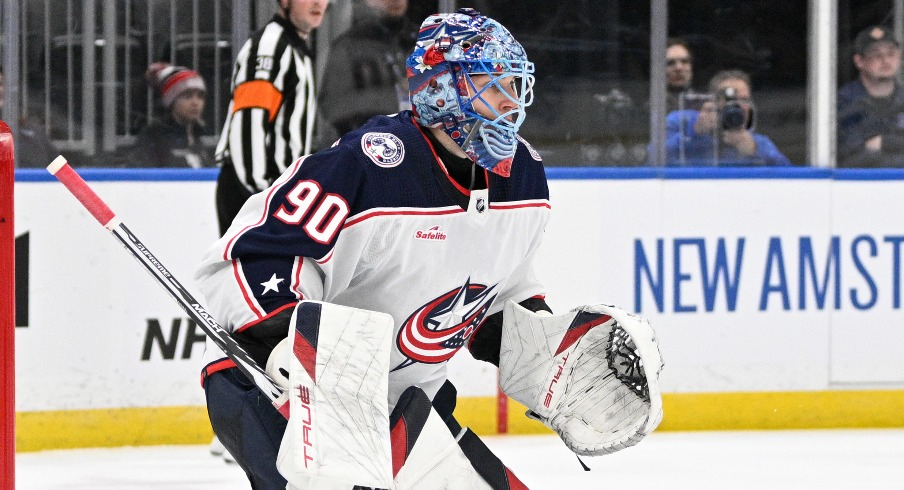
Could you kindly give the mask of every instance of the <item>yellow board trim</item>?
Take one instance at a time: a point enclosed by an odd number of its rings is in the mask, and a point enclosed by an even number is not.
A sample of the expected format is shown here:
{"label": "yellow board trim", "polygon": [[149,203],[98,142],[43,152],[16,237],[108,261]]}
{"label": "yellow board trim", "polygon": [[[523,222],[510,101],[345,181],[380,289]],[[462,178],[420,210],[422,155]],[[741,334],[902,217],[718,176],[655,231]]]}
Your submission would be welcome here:
{"label": "yellow board trim", "polygon": [[205,407],[188,406],[183,407],[128,408],[110,409],[30,412],[20,412],[16,414],[16,448],[18,452],[89,447],[106,447],[209,443],[213,435]]}
{"label": "yellow board trim", "polygon": [[[848,391],[708,393],[704,394],[663,394],[664,417],[658,431],[822,429],[841,428],[904,428],[904,390],[852,390]],[[495,397],[482,397],[459,401],[455,415],[462,425],[471,427],[479,434],[496,434]],[[514,400],[508,399],[508,434],[534,434],[551,432],[543,424],[524,416],[526,408]]]}
{"label": "yellow board trim", "polygon": [[904,390],[883,390],[855,391],[784,392],[685,394],[671,394],[663,396],[664,415],[660,430],[690,431],[697,430],[759,430],[858,428],[904,428]]}
{"label": "yellow board trim", "polygon": [[[904,428],[904,390],[854,390],[845,391],[667,394],[663,396],[664,418],[659,431],[812,429],[847,428]],[[87,447],[108,447],[176,444],[207,444],[213,435],[204,407],[183,407],[136,408],[33,412],[16,413],[16,443],[18,452]],[[460,423],[483,435],[497,433],[496,397],[464,397],[459,399],[455,414]],[[524,416],[525,408],[513,400],[508,400],[508,434],[537,434],[550,432],[545,426]]]}

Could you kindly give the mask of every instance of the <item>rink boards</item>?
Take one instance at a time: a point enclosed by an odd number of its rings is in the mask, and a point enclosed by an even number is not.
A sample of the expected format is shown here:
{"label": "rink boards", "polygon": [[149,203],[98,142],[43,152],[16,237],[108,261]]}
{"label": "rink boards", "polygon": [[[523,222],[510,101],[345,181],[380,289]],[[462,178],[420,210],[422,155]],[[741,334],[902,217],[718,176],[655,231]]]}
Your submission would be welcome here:
{"label": "rink boards", "polygon": [[[548,301],[557,312],[586,303],[607,302],[649,317],[657,330],[666,366],[662,379],[666,413],[662,428],[668,430],[904,426],[904,329],[901,324],[904,224],[896,215],[904,206],[904,173],[893,171],[833,171],[813,169],[663,170],[651,169],[549,169],[553,214],[536,271],[548,289]],[[210,436],[198,374],[203,350],[203,334],[127,252],[76,203],[63,187],[39,171],[18,172],[15,190],[18,281],[16,351],[18,450],[66,447],[199,442]],[[192,290],[192,271],[205,248],[216,238],[214,203],[215,171],[85,171],[81,173],[155,255]],[[450,374],[460,393],[458,417],[482,434],[500,430],[494,368],[461,352],[450,364]],[[505,407],[508,432],[535,432],[543,428],[524,419],[522,408],[511,402]]]}

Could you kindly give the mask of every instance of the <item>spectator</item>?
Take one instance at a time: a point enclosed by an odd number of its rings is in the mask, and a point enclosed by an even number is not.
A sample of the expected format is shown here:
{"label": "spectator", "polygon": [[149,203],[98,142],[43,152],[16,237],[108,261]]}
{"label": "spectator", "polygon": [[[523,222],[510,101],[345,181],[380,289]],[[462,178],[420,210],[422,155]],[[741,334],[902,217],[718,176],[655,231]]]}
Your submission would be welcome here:
{"label": "spectator", "polygon": [[297,158],[311,152],[316,116],[315,83],[313,77],[313,54],[306,41],[312,31],[322,24],[329,0],[278,0],[278,11],[271,21],[247,40],[239,53],[234,65],[232,84],[232,99],[216,151],[216,160],[222,168],[217,182],[216,201],[220,233],[224,233],[248,197],[266,188]]}
{"label": "spectator", "polygon": [[[19,120],[19,129],[14,142],[16,157],[16,167],[21,168],[45,168],[59,153],[48,136],[45,127],[27,119],[23,116]],[[0,114],[2,114],[5,96],[4,82],[2,68],[0,68]],[[4,118],[9,116],[3,113]]]}
{"label": "spectator", "polygon": [[898,43],[886,27],[874,26],[861,31],[855,38],[853,61],[860,76],[839,89],[837,106],[838,128],[838,167],[904,167],[904,88],[897,80],[901,62],[901,51]]}
{"label": "spectator", "polygon": [[666,165],[761,165],[780,166],[791,165],[790,161],[782,154],[767,136],[754,132],[755,114],[751,94],[751,84],[749,76],[741,70],[726,70],[718,72],[710,81],[709,88],[711,99],[703,104],[701,110],[686,110],[674,111],[667,116],[666,127]]}
{"label": "spectator", "polygon": [[122,162],[127,166],[160,167],[166,168],[179,167],[201,168],[213,166],[213,153],[211,148],[202,146],[201,135],[204,126],[203,115],[206,96],[206,86],[204,80],[196,71],[180,66],[174,66],[164,62],[157,62],[150,65],[145,74],[148,83],[154,93],[156,104],[164,112],[160,119],[155,118],[139,133],[126,161]]}
{"label": "spectator", "polygon": [[692,102],[697,94],[692,87],[693,71],[693,57],[688,45],[685,40],[677,37],[670,37],[667,42],[666,60],[667,66],[666,70],[667,88],[667,112],[683,109],[692,109],[697,107],[689,106],[688,102]]}
{"label": "spectator", "polygon": [[365,0],[355,5],[353,25],[347,32],[337,38],[332,45],[319,100],[319,108],[338,133],[343,134],[360,126],[372,116],[380,114],[392,114],[402,110],[410,109],[405,62],[407,55],[414,46],[417,27],[409,23],[405,15],[408,8],[408,0]]}

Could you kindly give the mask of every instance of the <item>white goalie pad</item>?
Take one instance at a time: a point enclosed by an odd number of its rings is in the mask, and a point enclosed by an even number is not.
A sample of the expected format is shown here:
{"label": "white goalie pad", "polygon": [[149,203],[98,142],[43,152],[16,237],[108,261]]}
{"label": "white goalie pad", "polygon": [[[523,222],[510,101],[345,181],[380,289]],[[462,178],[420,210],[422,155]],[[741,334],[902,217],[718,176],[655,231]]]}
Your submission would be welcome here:
{"label": "white goalie pad", "polygon": [[287,429],[281,442],[276,466],[289,483],[288,488],[350,489],[356,485],[375,488],[391,488],[393,480],[389,431],[388,388],[389,361],[394,323],[391,315],[320,302],[304,301],[297,306],[292,318],[290,331],[292,349],[283,350],[288,355],[289,415]]}
{"label": "white goalie pad", "polygon": [[650,322],[610,305],[581,306],[565,314],[556,316],[540,316],[509,300],[504,308],[503,329],[499,369],[500,385],[506,394],[529,408],[528,416],[538,419],[558,433],[568,447],[577,454],[590,456],[608,454],[633,445],[657,427],[662,417],[662,405],[658,382],[663,363]]}
{"label": "white goalie pad", "polygon": [[469,429],[462,429],[460,433],[454,436],[441,418],[431,406],[429,398],[419,389],[415,387],[416,391],[400,422],[394,426],[392,433],[397,459],[394,463],[399,469],[395,478],[394,490],[433,490],[456,489],[492,490],[491,486],[479,475],[459,445],[458,439],[466,434]]}

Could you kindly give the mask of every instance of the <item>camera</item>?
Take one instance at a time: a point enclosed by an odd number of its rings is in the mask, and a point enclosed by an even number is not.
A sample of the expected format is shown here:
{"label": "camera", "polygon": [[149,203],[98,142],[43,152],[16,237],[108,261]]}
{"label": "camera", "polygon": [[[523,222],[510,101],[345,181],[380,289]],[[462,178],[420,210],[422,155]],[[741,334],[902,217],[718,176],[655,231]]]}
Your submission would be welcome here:
{"label": "camera", "polygon": [[736,90],[732,87],[726,87],[719,92],[719,100],[723,102],[719,109],[719,116],[720,126],[722,130],[737,130],[745,127],[747,117],[745,109],[738,100]]}

